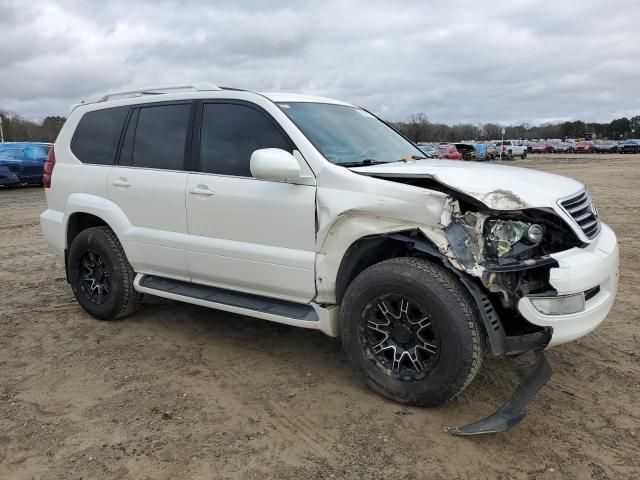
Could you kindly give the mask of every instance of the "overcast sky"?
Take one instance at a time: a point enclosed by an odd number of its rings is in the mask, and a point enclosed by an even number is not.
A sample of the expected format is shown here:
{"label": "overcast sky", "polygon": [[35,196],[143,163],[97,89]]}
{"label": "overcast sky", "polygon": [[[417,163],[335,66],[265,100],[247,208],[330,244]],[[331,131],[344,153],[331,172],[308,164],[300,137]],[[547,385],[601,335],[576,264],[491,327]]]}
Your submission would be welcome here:
{"label": "overcast sky", "polygon": [[535,123],[573,119],[605,122],[617,117],[640,114],[640,2],[633,0],[530,1],[526,0],[442,1],[325,1],[237,0],[227,2],[163,0],[92,0],[24,1],[0,0],[0,108],[38,119],[48,115],[66,115],[70,104],[97,93],[132,87],[200,81],[260,91],[290,91],[335,97],[365,107],[390,120],[401,120],[413,112],[425,112],[432,121],[476,123],[490,121]]}

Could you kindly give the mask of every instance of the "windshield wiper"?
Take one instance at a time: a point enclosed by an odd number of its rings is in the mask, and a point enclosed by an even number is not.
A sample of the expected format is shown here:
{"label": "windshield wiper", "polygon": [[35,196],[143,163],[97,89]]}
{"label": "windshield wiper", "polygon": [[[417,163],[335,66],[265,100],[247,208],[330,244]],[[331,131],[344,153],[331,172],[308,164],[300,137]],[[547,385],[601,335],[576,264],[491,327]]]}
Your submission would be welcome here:
{"label": "windshield wiper", "polygon": [[364,160],[350,162],[338,163],[337,164],[337,165],[347,167],[367,166],[371,165],[384,164],[389,162],[387,162],[374,160],[372,159],[362,159]]}

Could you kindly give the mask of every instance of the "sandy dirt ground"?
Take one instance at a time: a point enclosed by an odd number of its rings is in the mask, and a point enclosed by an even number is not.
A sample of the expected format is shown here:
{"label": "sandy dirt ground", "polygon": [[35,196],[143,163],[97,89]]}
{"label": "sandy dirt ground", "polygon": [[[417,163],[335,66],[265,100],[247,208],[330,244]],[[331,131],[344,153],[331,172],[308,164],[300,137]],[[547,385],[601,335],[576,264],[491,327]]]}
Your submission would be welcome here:
{"label": "sandy dirt ground", "polygon": [[568,175],[585,183],[597,201],[603,219],[613,226],[620,239],[622,260],[619,295],[609,319],[594,334],[549,352],[554,376],[531,405],[523,424],[505,434],[467,438],[449,437],[442,429],[475,420],[496,409],[517,384],[511,362],[494,358],[487,361],[471,386],[456,401],[437,409],[406,408],[371,393],[349,367],[338,340],[313,332],[149,297],[136,315],[119,322],[100,322],[89,317],[79,308],[64,278],[63,261],[49,251],[41,235],[38,216],[46,208],[42,188],[0,189],[0,479],[184,478],[295,479],[617,479],[640,478],[640,155],[536,156],[508,163]]}

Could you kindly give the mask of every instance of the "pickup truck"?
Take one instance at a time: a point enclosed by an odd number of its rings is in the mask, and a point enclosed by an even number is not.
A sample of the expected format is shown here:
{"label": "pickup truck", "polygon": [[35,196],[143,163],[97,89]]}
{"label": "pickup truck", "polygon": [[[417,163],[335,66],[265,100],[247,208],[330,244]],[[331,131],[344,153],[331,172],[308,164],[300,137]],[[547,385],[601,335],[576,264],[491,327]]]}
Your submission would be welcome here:
{"label": "pickup truck", "polygon": [[515,156],[519,156],[523,159],[525,159],[527,155],[527,147],[524,145],[517,145],[514,141],[510,140],[505,140],[495,144],[499,151],[499,156],[504,159],[513,160]]}

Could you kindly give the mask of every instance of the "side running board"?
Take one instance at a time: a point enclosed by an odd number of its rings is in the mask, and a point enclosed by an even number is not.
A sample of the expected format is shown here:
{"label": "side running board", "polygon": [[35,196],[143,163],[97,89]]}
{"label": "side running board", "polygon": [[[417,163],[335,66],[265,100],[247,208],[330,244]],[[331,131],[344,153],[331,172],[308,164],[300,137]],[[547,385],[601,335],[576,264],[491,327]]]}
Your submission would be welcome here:
{"label": "side running board", "polygon": [[[318,322],[319,318],[317,312],[311,305],[298,303],[204,285],[150,275],[143,275],[136,279],[136,289],[141,292],[201,305],[272,320],[302,326],[301,322]],[[281,321],[289,318],[291,322]]]}

